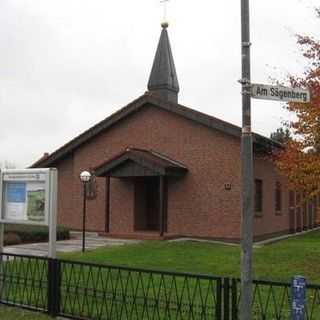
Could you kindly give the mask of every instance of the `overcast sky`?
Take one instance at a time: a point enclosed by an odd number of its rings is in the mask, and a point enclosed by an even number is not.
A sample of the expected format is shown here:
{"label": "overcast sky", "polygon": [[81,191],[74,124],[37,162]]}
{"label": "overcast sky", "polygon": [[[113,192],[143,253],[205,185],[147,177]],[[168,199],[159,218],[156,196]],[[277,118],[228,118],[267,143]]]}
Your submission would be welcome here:
{"label": "overcast sky", "polygon": [[[28,166],[46,152],[50,153],[80,133],[125,105],[145,92],[161,28],[162,7],[159,0],[100,0],[0,0],[0,142],[0,161],[12,161],[19,167]],[[241,125],[241,89],[237,81],[240,77],[240,1],[232,0],[215,1],[211,0],[172,0],[168,6],[169,34],[180,85],[179,103],[238,125]],[[253,0],[251,4],[252,82],[269,83],[271,78],[284,79],[288,73],[297,74],[302,72],[305,63],[296,44],[295,33],[319,36],[319,22],[314,13],[315,0]],[[256,132],[269,136],[288,116],[279,103],[253,100],[253,127]]]}

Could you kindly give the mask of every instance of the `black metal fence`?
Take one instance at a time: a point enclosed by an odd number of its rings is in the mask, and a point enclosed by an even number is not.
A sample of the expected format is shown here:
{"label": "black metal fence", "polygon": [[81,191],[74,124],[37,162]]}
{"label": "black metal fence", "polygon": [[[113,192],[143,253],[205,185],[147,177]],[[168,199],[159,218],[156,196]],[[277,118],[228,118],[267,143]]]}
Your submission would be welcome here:
{"label": "black metal fence", "polygon": [[[48,313],[53,316],[64,316],[76,319],[118,320],[126,319],[130,320],[169,319],[225,320],[238,319],[238,309],[240,297],[238,279],[223,278],[206,275],[197,275],[186,273],[155,271],[108,265],[102,265],[11,254],[2,254],[0,268],[0,303]],[[253,307],[255,320],[267,320],[271,319],[282,320],[290,320],[290,284],[286,283],[266,281],[254,281],[254,298]],[[306,320],[320,319],[320,286],[309,285],[307,291],[307,299]]]}
{"label": "black metal fence", "polygon": [[96,319],[192,319],[221,319],[221,279],[217,277],[205,276],[197,276],[189,274],[161,272],[130,268],[80,263],[61,260],[59,261],[61,273],[60,292],[60,314],[65,316],[76,315],[83,318]]}

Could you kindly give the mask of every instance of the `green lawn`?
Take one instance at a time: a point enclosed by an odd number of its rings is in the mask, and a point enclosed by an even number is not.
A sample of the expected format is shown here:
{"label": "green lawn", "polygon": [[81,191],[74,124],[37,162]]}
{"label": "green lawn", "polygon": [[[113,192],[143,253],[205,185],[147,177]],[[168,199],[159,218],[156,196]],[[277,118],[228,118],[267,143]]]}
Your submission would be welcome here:
{"label": "green lawn", "polygon": [[31,312],[21,309],[15,308],[11,308],[0,305],[0,319],[9,320],[46,320],[53,319],[44,314]]}
{"label": "green lawn", "polygon": [[[64,254],[59,256],[63,258],[90,262],[122,265],[154,269],[179,271],[197,273],[211,274],[221,276],[239,277],[240,248],[238,247],[205,243],[189,242],[171,242],[150,241],[135,245],[129,245],[118,247],[105,247],[92,251],[88,251],[84,254],[80,253]],[[254,249],[254,274],[255,278],[288,281],[294,275],[304,275],[310,283],[320,283],[320,231],[314,231],[314,232],[280,241],[263,247]]]}

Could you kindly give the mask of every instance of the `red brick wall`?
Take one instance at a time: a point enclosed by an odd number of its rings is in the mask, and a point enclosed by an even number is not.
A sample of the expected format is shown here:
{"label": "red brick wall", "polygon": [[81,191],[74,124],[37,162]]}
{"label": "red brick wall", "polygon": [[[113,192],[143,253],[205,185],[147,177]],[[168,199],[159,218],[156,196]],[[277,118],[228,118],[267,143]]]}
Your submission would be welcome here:
{"label": "red brick wall", "polygon": [[[240,235],[240,140],[217,131],[212,130],[169,112],[150,106],[146,106],[138,112],[123,120],[74,152],[73,160],[64,160],[58,165],[59,173],[59,222],[76,229],[81,229],[81,220],[82,204],[81,187],[78,176],[82,170],[97,166],[129,146],[155,150],[181,162],[188,167],[189,171],[184,178],[169,178],[168,191],[168,234],[216,238],[238,239]],[[111,179],[111,203],[110,208],[111,214],[110,233],[120,235],[134,233],[134,218],[133,214],[134,202],[133,184],[129,182],[125,183],[118,179]],[[88,229],[104,232],[105,220],[105,179],[101,177],[98,181],[98,195],[96,200],[88,201]],[[266,207],[267,212],[260,220],[256,219],[255,224],[257,234],[267,233],[276,230],[285,229],[285,218],[272,216],[270,209]],[[268,180],[272,179],[270,174],[273,170],[272,164],[266,165],[260,163],[256,166],[256,172]],[[230,183],[232,187],[230,191],[225,190],[225,183]],[[73,192],[71,198],[68,193],[69,189]],[[272,223],[267,219],[267,215],[272,218]],[[274,194],[270,190],[264,194]],[[269,224],[267,228],[263,228],[265,223]]]}
{"label": "red brick wall", "polygon": [[[287,232],[289,231],[289,191],[284,178],[280,176],[271,161],[260,157],[255,157],[254,166],[255,178],[263,180],[263,210],[261,214],[255,216],[254,221],[254,235],[259,236],[267,234],[273,234]],[[280,213],[277,213],[275,209],[275,189],[277,180],[281,183],[282,195],[282,209]]]}
{"label": "red brick wall", "polygon": [[78,217],[74,213],[74,206],[73,202],[74,198],[73,173],[73,157],[72,155],[62,161],[58,165],[58,223],[63,225],[70,226],[76,226]]}

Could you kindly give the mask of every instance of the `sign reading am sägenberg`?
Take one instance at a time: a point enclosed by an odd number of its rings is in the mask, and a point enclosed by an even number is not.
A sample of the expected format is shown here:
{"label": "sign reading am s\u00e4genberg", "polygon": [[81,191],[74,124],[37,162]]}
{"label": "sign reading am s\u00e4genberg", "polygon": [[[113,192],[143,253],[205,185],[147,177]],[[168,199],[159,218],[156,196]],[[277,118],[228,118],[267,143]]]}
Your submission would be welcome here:
{"label": "sign reading am s\u00e4genberg", "polygon": [[310,92],[306,90],[281,86],[274,86],[259,84],[251,84],[251,96],[256,99],[271,100],[289,102],[307,103],[310,102]]}

